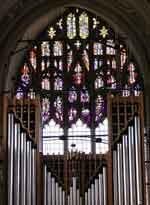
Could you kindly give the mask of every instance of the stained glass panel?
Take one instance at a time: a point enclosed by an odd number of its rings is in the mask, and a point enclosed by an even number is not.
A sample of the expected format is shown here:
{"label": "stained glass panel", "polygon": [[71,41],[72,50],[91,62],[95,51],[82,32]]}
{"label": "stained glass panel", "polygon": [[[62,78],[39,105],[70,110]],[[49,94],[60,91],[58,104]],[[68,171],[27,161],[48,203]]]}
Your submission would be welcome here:
{"label": "stained glass panel", "polygon": [[45,41],[41,44],[41,54],[43,57],[46,56],[50,56],[50,53],[49,42]]}
{"label": "stained glass panel", "polygon": [[68,99],[70,103],[74,103],[77,99],[77,94],[75,90],[74,92],[74,87],[73,89],[69,91],[69,94]]}
{"label": "stained glass panel", "polygon": [[106,54],[109,55],[115,55],[115,45],[113,41],[114,40],[107,40]]}
{"label": "stained glass panel", "polygon": [[49,78],[44,78],[41,83],[41,85],[42,89],[46,90],[50,90],[50,82]]}
{"label": "stained glass panel", "polygon": [[74,14],[70,13],[67,18],[67,36],[69,39],[73,39],[76,35],[76,18]]}
{"label": "stained glass panel", "polygon": [[88,54],[86,50],[84,50],[82,55],[82,59],[87,70],[89,71],[89,59]]}
{"label": "stained glass panel", "polygon": [[73,60],[73,52],[71,51],[69,51],[67,57],[67,63],[68,71],[70,71],[72,62]]}
{"label": "stained glass panel", "polygon": [[103,55],[103,51],[102,44],[100,43],[94,43],[93,47],[93,51],[94,55]]}
{"label": "stained glass panel", "polygon": [[54,90],[62,90],[63,88],[63,82],[61,78],[59,77],[57,77],[54,82]]}
{"label": "stained glass panel", "polygon": [[62,56],[63,47],[61,42],[59,41],[55,41],[54,44],[54,56]]}
{"label": "stained glass panel", "polygon": [[100,122],[102,120],[103,116],[103,115],[106,111],[104,106],[105,106],[104,100],[102,96],[100,95],[98,95],[96,99],[96,119],[95,117],[96,122]]}
{"label": "stained glass panel", "polygon": [[82,103],[86,103],[89,102],[90,99],[88,91],[85,89],[84,89],[81,91],[80,100]]}
{"label": "stained glass panel", "polygon": [[95,89],[97,89],[103,87],[104,87],[104,82],[101,76],[98,76],[95,81]]}
{"label": "stained glass panel", "polygon": [[81,85],[79,84],[83,83],[84,77],[82,70],[82,68],[78,62],[75,68],[75,74],[73,76],[73,80],[76,85]]}
{"label": "stained glass panel", "polygon": [[50,102],[48,98],[43,98],[42,101],[42,119],[43,123],[45,123],[49,120],[50,114]]}
{"label": "stained glass panel", "polygon": [[136,81],[135,76],[136,76],[134,64],[132,63],[130,63],[128,67],[129,75],[129,83],[131,84],[135,83],[135,79]]}
{"label": "stained glass panel", "polygon": [[63,121],[63,102],[61,97],[59,96],[55,99],[54,104],[55,114],[55,118],[59,124],[60,123]]}
{"label": "stained glass panel", "polygon": [[35,46],[30,52],[30,60],[31,64],[34,69],[35,71],[36,69],[37,64],[36,53],[37,47]]}
{"label": "stained glass panel", "polygon": [[84,12],[80,15],[79,20],[79,28],[80,32],[79,30],[80,36],[82,39],[86,39],[88,37],[89,33],[89,27],[88,22],[89,18],[88,20],[88,15]]}
{"label": "stained glass panel", "polygon": [[21,78],[22,86],[24,87],[28,87],[26,86],[29,85],[30,82],[29,69],[26,63],[25,63],[21,70],[21,75],[22,73]]}

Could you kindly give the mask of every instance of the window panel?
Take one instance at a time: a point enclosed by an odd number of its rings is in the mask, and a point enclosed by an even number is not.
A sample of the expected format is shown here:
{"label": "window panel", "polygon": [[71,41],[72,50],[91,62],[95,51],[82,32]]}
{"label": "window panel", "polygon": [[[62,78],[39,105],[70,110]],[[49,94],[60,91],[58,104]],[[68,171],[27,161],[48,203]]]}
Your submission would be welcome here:
{"label": "window panel", "polygon": [[[60,126],[65,128],[65,135],[70,138],[68,140],[69,145],[68,150],[77,149],[80,151],[91,152],[91,138],[90,133],[97,133],[102,131],[104,121],[107,117],[107,93],[113,90],[123,96],[138,95],[143,88],[143,78],[132,56],[132,62],[129,57],[133,54],[128,55],[129,50],[117,33],[111,28],[109,24],[93,14],[83,9],[82,8],[67,8],[64,14],[45,29],[34,42],[32,42],[23,63],[20,67],[16,79],[16,97],[19,98],[27,97],[33,99],[37,95],[41,94],[42,122],[43,126],[49,125],[52,118],[56,124],[54,127]],[[47,150],[55,141],[57,145],[54,149],[58,150],[62,142],[59,138],[59,131],[55,136],[51,128],[52,136],[48,139],[44,139],[43,144]],[[96,144],[97,150],[106,150],[108,145],[103,142],[103,149],[101,144]],[[90,137],[83,137],[87,135]]]}

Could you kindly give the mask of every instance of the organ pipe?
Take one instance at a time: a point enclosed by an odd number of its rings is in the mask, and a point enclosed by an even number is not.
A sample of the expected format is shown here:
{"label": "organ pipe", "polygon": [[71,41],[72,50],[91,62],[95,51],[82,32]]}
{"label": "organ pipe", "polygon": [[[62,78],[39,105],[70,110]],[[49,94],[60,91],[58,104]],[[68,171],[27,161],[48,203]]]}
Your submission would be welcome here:
{"label": "organ pipe", "polygon": [[107,174],[106,167],[103,167],[103,183],[104,197],[104,205],[107,205]]}
{"label": "organ pipe", "polygon": [[123,182],[124,186],[124,204],[127,205],[129,204],[129,189],[130,191],[129,187],[130,189],[129,184],[129,168],[128,153],[128,137],[127,135],[123,135],[123,163],[124,161],[123,166],[123,176],[124,184]]}
{"label": "organ pipe", "polygon": [[117,144],[117,150],[118,164],[118,191],[119,201],[119,205],[123,205],[123,179],[122,170],[123,172],[122,167],[123,167],[122,158],[122,144],[118,143],[120,144]]}
{"label": "organ pipe", "polygon": [[26,135],[27,134],[23,133],[21,135],[21,205],[25,205],[26,203]]}
{"label": "organ pipe", "polygon": [[91,190],[92,189],[88,188],[88,205],[91,205]]}
{"label": "organ pipe", "polygon": [[47,168],[45,164],[44,167],[44,205],[47,205],[47,196],[48,198],[47,189],[47,184],[48,180],[47,175]]}
{"label": "organ pipe", "polygon": [[20,203],[20,125],[19,123],[15,123],[15,127],[14,140],[14,204],[19,205]]}
{"label": "organ pipe", "polygon": [[117,152],[115,149],[113,152],[113,178],[114,192],[114,204],[118,204],[118,175],[117,160]]}
{"label": "organ pipe", "polygon": [[91,205],[94,205],[95,203],[94,204],[95,200],[94,188],[94,184],[92,184],[91,187]]}
{"label": "organ pipe", "polygon": [[77,196],[76,189],[76,177],[73,177],[73,205],[76,205],[76,196],[77,198],[76,194]]}
{"label": "organ pipe", "polygon": [[140,145],[141,147],[141,143],[140,136],[141,138],[140,131],[140,120],[138,116],[135,116],[134,122],[135,126],[135,143],[136,159],[136,178],[137,194],[137,204],[143,204],[142,188],[142,167],[141,152]]}
{"label": "organ pipe", "polygon": [[134,148],[133,133],[133,127],[129,126],[128,130],[129,136],[129,170],[130,186],[130,193],[133,193],[131,194],[130,195],[130,203],[131,205],[135,204],[136,199],[135,186],[135,167],[134,162],[135,164],[134,157]]}
{"label": "organ pipe", "polygon": [[98,205],[98,190],[99,192],[98,185],[98,179],[95,179],[95,205]]}
{"label": "organ pipe", "polygon": [[13,205],[13,174],[14,176],[13,168],[14,156],[13,152],[14,148],[14,142],[13,138],[14,132],[14,117],[13,113],[8,113],[8,205]]}
{"label": "organ pipe", "polygon": [[51,172],[48,172],[47,178],[48,176],[47,183],[47,201],[48,205],[52,203],[52,181]]}
{"label": "organ pipe", "polygon": [[32,189],[31,195],[32,197],[32,203],[30,204],[35,205],[36,205],[36,150],[33,146],[32,150],[32,154],[31,158],[32,156],[31,162],[32,160],[31,168],[32,166],[32,179],[31,177],[32,181],[32,187],[31,185]]}

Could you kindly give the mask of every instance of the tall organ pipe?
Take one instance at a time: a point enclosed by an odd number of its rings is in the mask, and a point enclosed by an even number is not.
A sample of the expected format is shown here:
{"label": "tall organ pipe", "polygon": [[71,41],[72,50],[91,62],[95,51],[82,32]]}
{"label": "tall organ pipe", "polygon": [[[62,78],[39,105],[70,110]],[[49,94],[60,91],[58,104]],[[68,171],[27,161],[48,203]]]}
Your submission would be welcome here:
{"label": "tall organ pipe", "polygon": [[117,152],[115,149],[113,152],[113,188],[114,192],[113,190],[114,196],[114,204],[118,204],[118,175],[117,160]]}
{"label": "tall organ pipe", "polygon": [[8,205],[13,205],[13,174],[14,174],[13,170],[14,154],[13,149],[14,151],[14,114],[12,113],[8,113]]}
{"label": "tall organ pipe", "polygon": [[135,146],[134,142],[133,127],[131,126],[129,126],[128,130],[129,136],[128,140],[129,138],[129,170],[130,186],[130,193],[133,193],[131,194],[130,195],[130,204],[133,205],[135,204],[136,200],[136,196],[135,181],[135,150],[134,146]]}
{"label": "tall organ pipe", "polygon": [[56,195],[55,190],[55,179],[56,178],[52,177],[52,205],[55,205],[55,200],[56,196],[55,193]]}
{"label": "tall organ pipe", "polygon": [[47,167],[48,166],[44,165],[44,205],[45,205],[49,204],[47,202],[47,195],[48,197],[47,192],[47,180],[48,182],[47,175]]}
{"label": "tall organ pipe", "polygon": [[48,205],[51,205],[52,203],[52,181],[51,172],[48,172],[47,177],[47,201]]}
{"label": "tall organ pipe", "polygon": [[98,205],[98,195],[99,197],[98,190],[99,192],[98,185],[98,179],[95,179],[95,205]]}
{"label": "tall organ pipe", "polygon": [[76,185],[76,177],[73,177],[73,205],[76,205],[76,199],[77,195],[76,190],[77,192]]}
{"label": "tall organ pipe", "polygon": [[15,123],[15,127],[14,142],[14,204],[16,205],[20,205],[20,137],[21,133],[20,129],[20,125],[19,123]]}
{"label": "tall organ pipe", "polygon": [[27,205],[31,205],[31,141],[27,141],[27,191],[26,189],[27,193]]}
{"label": "tall organ pipe", "polygon": [[32,181],[32,193],[31,191],[32,195],[32,205],[36,205],[36,150],[33,146],[32,151],[32,179],[31,177]]}
{"label": "tall organ pipe", "polygon": [[123,163],[124,161],[123,166],[123,174],[124,184],[123,182],[124,186],[124,203],[125,205],[129,205],[129,168],[128,153],[128,137],[127,135],[123,135]]}
{"label": "tall organ pipe", "polygon": [[104,204],[104,194],[103,191],[104,193],[103,184],[103,174],[99,174],[99,204],[102,205]]}
{"label": "tall organ pipe", "polygon": [[80,196],[79,189],[77,189],[77,205],[80,205]]}
{"label": "tall organ pipe", "polygon": [[119,201],[119,205],[123,205],[123,173],[122,175],[123,171],[122,166],[123,165],[122,158],[122,144],[118,143],[120,144],[117,144],[117,150],[118,164],[118,191]]}
{"label": "tall organ pipe", "polygon": [[106,167],[103,167],[103,182],[104,196],[104,205],[107,205],[107,172]]}
{"label": "tall organ pipe", "polygon": [[91,205],[91,190],[92,189],[88,188],[88,205]]}
{"label": "tall organ pipe", "polygon": [[21,195],[21,205],[26,205],[26,133],[21,133],[21,193],[20,191]]}
{"label": "tall organ pipe", "polygon": [[92,201],[91,205],[94,205],[95,203],[95,199],[94,188],[94,184],[92,184],[91,187],[91,203]]}
{"label": "tall organ pipe", "polygon": [[136,159],[136,179],[137,195],[137,204],[139,205],[143,204],[142,187],[142,165],[141,156],[141,152],[140,145],[141,147],[140,130],[140,118],[137,116],[136,115],[134,121],[135,137],[135,143]]}

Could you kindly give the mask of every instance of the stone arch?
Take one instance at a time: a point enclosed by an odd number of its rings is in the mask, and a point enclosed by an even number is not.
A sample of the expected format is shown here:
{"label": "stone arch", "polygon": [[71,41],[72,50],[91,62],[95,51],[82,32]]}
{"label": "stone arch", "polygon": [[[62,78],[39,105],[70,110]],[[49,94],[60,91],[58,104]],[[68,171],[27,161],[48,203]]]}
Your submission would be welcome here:
{"label": "stone arch", "polygon": [[[37,27],[40,29],[44,28],[44,26],[54,18],[61,14],[66,6],[76,6],[88,9],[89,10],[105,19],[110,25],[124,37],[127,44],[131,49],[140,67],[145,74],[145,84],[147,85],[149,73],[148,70],[149,56],[147,56],[147,52],[144,40],[141,34],[143,32],[138,30],[137,26],[131,21],[134,17],[142,19],[134,9],[122,7],[118,4],[118,6],[113,2],[101,2],[101,1],[93,3],[86,0],[79,1],[75,0],[70,4],[68,0],[64,0],[57,2],[52,2],[51,4],[46,0],[43,3],[39,0],[35,5],[30,2],[18,5],[17,9],[6,19],[7,25],[0,40],[1,46],[2,58],[0,70],[0,75],[3,79],[1,86],[2,90],[9,90],[12,86],[11,79],[15,74],[19,61],[22,59],[23,53],[19,52],[14,56],[14,50],[20,48],[20,43],[17,42],[22,39],[31,39],[36,37],[40,30],[37,29]],[[4,82],[4,77],[5,79],[5,85]]]}

